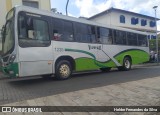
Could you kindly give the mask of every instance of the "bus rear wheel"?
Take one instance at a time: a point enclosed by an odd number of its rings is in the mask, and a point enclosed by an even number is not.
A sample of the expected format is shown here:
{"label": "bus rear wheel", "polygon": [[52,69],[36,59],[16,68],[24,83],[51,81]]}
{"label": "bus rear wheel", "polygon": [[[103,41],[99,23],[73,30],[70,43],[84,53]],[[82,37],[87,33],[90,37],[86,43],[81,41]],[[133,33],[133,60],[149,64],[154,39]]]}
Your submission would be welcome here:
{"label": "bus rear wheel", "polygon": [[72,68],[70,62],[66,60],[61,60],[63,61],[59,61],[56,65],[56,69],[55,74],[56,79],[60,80],[64,80],[70,78],[70,77],[72,73]]}
{"label": "bus rear wheel", "polygon": [[131,64],[132,66],[131,59],[129,57],[125,57],[123,61],[123,66],[119,67],[118,66],[118,70],[123,71],[127,71],[131,69]]}

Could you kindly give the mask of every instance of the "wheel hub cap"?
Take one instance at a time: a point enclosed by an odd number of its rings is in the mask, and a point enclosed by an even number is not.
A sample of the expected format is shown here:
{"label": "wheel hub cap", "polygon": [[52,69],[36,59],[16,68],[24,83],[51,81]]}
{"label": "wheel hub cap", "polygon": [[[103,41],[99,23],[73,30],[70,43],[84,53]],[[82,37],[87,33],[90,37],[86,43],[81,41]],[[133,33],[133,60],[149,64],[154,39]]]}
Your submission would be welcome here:
{"label": "wheel hub cap", "polygon": [[65,65],[61,65],[60,70],[60,74],[64,77],[68,77],[70,73],[70,71],[69,66],[64,64]]}
{"label": "wheel hub cap", "polygon": [[125,62],[125,66],[126,68],[130,68],[130,63],[127,59]]}

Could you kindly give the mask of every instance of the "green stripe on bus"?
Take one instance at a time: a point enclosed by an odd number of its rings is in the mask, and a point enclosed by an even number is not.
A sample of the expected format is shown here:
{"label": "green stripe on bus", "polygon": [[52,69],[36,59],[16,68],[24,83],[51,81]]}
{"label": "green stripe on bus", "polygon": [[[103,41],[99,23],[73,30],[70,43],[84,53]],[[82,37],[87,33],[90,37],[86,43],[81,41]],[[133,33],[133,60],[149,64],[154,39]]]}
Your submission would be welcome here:
{"label": "green stripe on bus", "polygon": [[86,51],[74,49],[65,49],[65,51],[76,52],[83,53],[91,56],[92,57],[94,58],[93,59],[89,58],[81,58],[75,59],[76,65],[76,71],[89,70],[91,70],[101,68],[105,68],[110,67],[107,65],[111,65],[114,66],[115,65],[112,61],[108,62],[105,63],[105,64],[102,62],[97,61],[95,56],[94,56],[95,55],[91,53]]}
{"label": "green stripe on bus", "polygon": [[112,67],[116,67],[115,63],[114,62],[110,60],[106,62],[100,62],[90,58],[88,58],[82,57],[84,58],[79,58],[75,59],[76,67],[76,71],[77,71],[92,70],[102,68]]}
{"label": "green stripe on bus", "polygon": [[123,64],[123,61],[124,57],[128,55],[131,56],[132,60],[132,64],[138,64],[143,63],[149,61],[149,57],[150,58],[148,53],[142,50],[136,49],[129,49],[131,50],[126,50],[119,53],[114,56],[115,59],[121,64]]}
{"label": "green stripe on bus", "polygon": [[[90,70],[102,68],[112,67],[116,67],[116,65],[110,58],[110,60],[105,62],[101,62],[97,61],[95,55],[91,53],[86,51],[73,49],[65,49],[65,51],[76,52],[84,53],[91,56],[92,57],[93,57],[93,59],[91,58],[83,57],[75,59],[76,67],[76,71]],[[115,59],[122,65],[123,65],[123,61],[124,57],[128,55],[131,56],[132,60],[132,64],[137,64],[149,61],[149,54],[146,52],[142,50],[136,49],[128,49],[130,50],[126,50],[119,53],[114,56]]]}

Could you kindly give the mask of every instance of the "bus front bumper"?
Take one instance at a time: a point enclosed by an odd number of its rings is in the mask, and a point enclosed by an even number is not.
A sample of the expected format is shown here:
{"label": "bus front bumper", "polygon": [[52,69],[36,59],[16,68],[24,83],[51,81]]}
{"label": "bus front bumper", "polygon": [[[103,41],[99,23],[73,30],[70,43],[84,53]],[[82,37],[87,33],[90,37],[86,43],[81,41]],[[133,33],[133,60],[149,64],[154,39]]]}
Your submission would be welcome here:
{"label": "bus front bumper", "polygon": [[0,67],[0,71],[4,73],[6,75],[10,77],[18,77],[19,76],[18,73],[18,63],[10,63],[12,64],[4,65],[2,64]]}

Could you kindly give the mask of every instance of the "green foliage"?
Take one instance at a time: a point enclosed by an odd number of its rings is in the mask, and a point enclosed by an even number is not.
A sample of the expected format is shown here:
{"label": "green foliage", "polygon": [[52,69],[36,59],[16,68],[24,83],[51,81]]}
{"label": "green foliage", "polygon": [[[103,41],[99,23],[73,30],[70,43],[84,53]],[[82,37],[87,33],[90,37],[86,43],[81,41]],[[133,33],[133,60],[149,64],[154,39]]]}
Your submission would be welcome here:
{"label": "green foliage", "polygon": [[149,46],[150,50],[156,51],[156,39],[153,39],[149,40]]}

